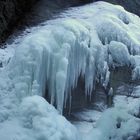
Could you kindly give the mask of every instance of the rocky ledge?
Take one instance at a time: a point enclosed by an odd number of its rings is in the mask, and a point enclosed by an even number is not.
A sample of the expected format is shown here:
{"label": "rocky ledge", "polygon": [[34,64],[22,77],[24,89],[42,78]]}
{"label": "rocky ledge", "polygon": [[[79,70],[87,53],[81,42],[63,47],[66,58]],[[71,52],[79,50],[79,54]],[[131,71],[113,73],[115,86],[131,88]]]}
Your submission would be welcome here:
{"label": "rocky ledge", "polygon": [[[3,42],[10,33],[10,32],[15,25],[17,25],[17,23],[19,19],[23,19],[26,12],[33,6],[36,1],[40,1],[40,2],[36,4],[36,6],[32,9],[37,9],[31,13],[29,17],[34,22],[32,23],[36,23],[36,19],[37,23],[45,20],[49,18],[49,15],[53,15],[51,14],[55,11],[58,12],[58,10],[64,8],[64,7],[73,6],[84,4],[90,2],[94,2],[99,1],[101,0],[0,0],[0,43]],[[104,1],[119,5],[123,6],[125,9],[140,16],[140,0],[102,0]],[[27,22],[29,22],[29,24],[33,24],[28,21],[27,19]],[[40,16],[41,18],[40,20],[39,18]],[[37,17],[38,17],[37,20],[36,18]],[[44,10],[42,10],[43,8]],[[47,10],[45,10],[46,8]],[[47,13],[45,12],[47,11]],[[44,16],[45,14],[45,18]],[[25,20],[26,21],[26,17]],[[45,9],[44,8],[45,6]]]}

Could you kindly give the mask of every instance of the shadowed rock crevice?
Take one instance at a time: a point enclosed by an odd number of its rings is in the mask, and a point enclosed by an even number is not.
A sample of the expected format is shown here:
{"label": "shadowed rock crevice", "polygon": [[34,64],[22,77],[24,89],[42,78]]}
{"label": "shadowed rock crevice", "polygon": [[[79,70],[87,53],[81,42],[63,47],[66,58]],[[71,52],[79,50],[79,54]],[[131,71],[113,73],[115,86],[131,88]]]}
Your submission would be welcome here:
{"label": "shadowed rock crevice", "polygon": [[[71,104],[71,108],[69,108],[70,106],[70,104],[69,99],[66,107],[64,110],[64,115],[69,118],[73,116],[69,116],[71,113],[76,112],[85,108],[93,109],[99,111],[103,111],[105,108],[110,107],[113,105],[113,96],[116,95],[123,95],[132,97],[134,96],[130,94],[132,93],[134,88],[138,85],[139,81],[133,81],[131,77],[131,68],[124,66],[125,67],[120,67],[113,69],[109,70],[111,71],[110,81],[109,84],[108,89],[105,89],[101,84],[97,83],[96,82],[95,90],[92,91],[92,96],[90,101],[89,97],[86,97],[85,92],[85,86],[84,79],[80,77],[78,81],[77,86],[72,91],[72,97]],[[109,92],[109,88],[113,87],[113,95],[109,96],[107,92]]]}
{"label": "shadowed rock crevice", "polygon": [[12,27],[16,24],[17,24],[18,20],[24,18],[25,13],[30,10],[30,9],[34,4],[37,0],[0,0],[0,43],[4,41],[5,39],[10,33],[12,31]]}

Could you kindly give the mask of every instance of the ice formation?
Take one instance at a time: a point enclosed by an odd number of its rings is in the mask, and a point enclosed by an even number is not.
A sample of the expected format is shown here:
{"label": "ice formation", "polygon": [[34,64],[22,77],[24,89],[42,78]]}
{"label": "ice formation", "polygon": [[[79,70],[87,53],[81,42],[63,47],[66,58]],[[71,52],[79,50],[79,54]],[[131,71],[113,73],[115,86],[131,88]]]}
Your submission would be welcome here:
{"label": "ice formation", "polygon": [[[28,125],[32,125],[32,123],[27,116],[37,115],[38,113],[42,113],[40,122],[35,122],[42,124],[42,128],[36,128],[37,124],[33,124],[35,127],[30,126],[34,132],[37,130],[42,134],[39,138],[38,135],[35,139],[39,140],[41,139],[45,140],[49,138],[43,134],[46,129],[47,129],[48,125],[56,126],[59,124],[48,124],[43,116],[47,116],[47,112],[36,112],[36,110],[30,109],[35,105],[38,111],[41,109],[45,110],[44,105],[40,106],[38,100],[40,101],[39,97],[34,97],[33,95],[45,96],[44,95],[47,89],[50,100],[50,104],[55,104],[59,112],[62,113],[67,101],[71,102],[71,91],[77,84],[78,79],[81,75],[85,80],[85,93],[87,97],[91,96],[92,91],[95,87],[95,82],[99,82],[106,88],[108,84],[110,72],[109,71],[109,67],[113,67],[127,65],[133,68],[133,79],[140,79],[140,65],[139,63],[140,59],[139,54],[140,56],[140,21],[139,17],[127,12],[121,7],[102,2],[91,4],[83,7],[73,8],[64,13],[57,19],[49,21],[37,27],[30,29],[30,33],[20,38],[17,42],[12,44],[11,47],[16,46],[15,53],[8,64],[0,70],[0,104],[1,102],[0,111],[0,121],[5,123],[9,117],[20,116],[17,110],[18,106],[23,105],[23,109],[22,118]],[[59,135],[61,140],[64,139],[66,140],[71,138],[76,139],[76,135],[72,136],[71,132],[72,130],[68,123],[69,135],[64,138]],[[29,109],[34,112],[27,115]],[[27,102],[29,98],[31,104]],[[25,104],[21,104],[22,99]],[[52,139],[56,139],[55,135]],[[26,132],[30,134],[32,132]],[[48,132],[48,134],[52,132]]]}
{"label": "ice formation", "polygon": [[[112,5],[105,3],[95,3],[97,4],[92,4],[85,7],[71,9],[67,13],[63,14],[61,18],[56,20],[50,21],[45,25],[36,29],[30,34],[23,38],[22,42],[18,44],[18,48],[16,51],[15,55],[6,69],[10,69],[10,79],[15,80],[15,89],[18,96],[24,96],[37,94],[43,96],[45,93],[47,87],[50,99],[51,104],[56,104],[58,110],[62,113],[64,105],[68,99],[71,100],[71,91],[77,84],[78,79],[81,75],[85,80],[85,93],[87,96],[91,96],[92,91],[94,88],[95,82],[100,82],[106,89],[109,79],[109,65],[117,66],[130,65],[134,67],[133,74],[133,79],[137,78],[140,73],[139,64],[138,65],[140,49],[139,34],[140,21],[138,17],[127,12],[121,7],[115,5],[112,9]],[[37,88],[35,93],[33,87]],[[22,79],[24,81],[21,83]],[[97,17],[97,13],[99,14]]]}

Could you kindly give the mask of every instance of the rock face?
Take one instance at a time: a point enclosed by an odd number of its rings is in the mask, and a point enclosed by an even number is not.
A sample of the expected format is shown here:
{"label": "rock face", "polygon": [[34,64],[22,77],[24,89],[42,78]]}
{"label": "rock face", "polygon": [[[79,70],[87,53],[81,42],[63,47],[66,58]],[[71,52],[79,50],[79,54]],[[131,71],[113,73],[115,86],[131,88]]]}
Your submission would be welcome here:
{"label": "rock face", "polygon": [[29,10],[29,8],[33,5],[36,0],[0,0],[0,42],[2,42],[6,36],[7,36],[10,29],[15,23],[19,18],[23,17],[24,13]]}
{"label": "rock face", "polygon": [[[17,22],[19,18],[22,19],[24,18],[22,18],[26,11],[28,11],[32,6],[36,0],[0,0],[0,43],[7,37],[10,31],[13,26]],[[36,22],[35,20],[37,20],[37,23],[40,21],[41,22],[47,19],[53,13],[58,12],[60,8],[61,9],[65,7],[72,6],[74,6],[91,2],[95,2],[100,0],[37,0],[41,2],[37,4],[34,9],[36,9],[35,12],[29,16],[33,22]],[[118,4],[122,6],[127,10],[136,14],[140,16],[140,0],[102,0],[108,2],[115,4]],[[34,19],[34,17],[38,17],[37,19]],[[38,18],[41,17],[41,19]],[[36,6],[39,5],[41,6]],[[44,8],[45,6],[45,10]],[[30,25],[30,22],[29,23]]]}
{"label": "rock face", "polygon": [[35,6],[34,4],[34,6],[31,10],[29,14],[25,16],[24,20],[22,20],[22,25],[25,26],[25,25],[29,27],[38,25],[38,24],[46,21],[47,20],[51,19],[56,18],[58,17],[60,12],[63,12],[63,10],[69,7],[84,5],[84,4],[92,2],[92,0],[39,0]]}
{"label": "rock face", "polygon": [[[16,26],[17,21],[24,18],[25,12],[27,12],[33,6],[36,1],[39,1],[39,3],[37,3],[33,9],[38,9],[34,11],[36,12],[31,12],[31,15],[28,17],[34,20],[35,21],[34,18],[34,17],[38,17],[41,16],[41,17],[45,15],[45,20],[55,11],[59,9],[61,9],[65,7],[81,4],[85,4],[86,3],[91,2],[91,0],[0,0],[0,43],[4,41],[6,37],[10,34],[10,31],[15,24]],[[37,20],[43,21],[41,19],[37,18]],[[26,22],[25,24],[27,24],[27,23],[28,21],[24,21]],[[47,13],[45,12],[47,9]],[[32,24],[29,22],[28,24]]]}
{"label": "rock face", "polygon": [[[115,4],[120,5],[124,7],[127,11],[137,14],[139,17],[140,15],[140,0],[102,0],[113,4]],[[102,1],[100,0],[92,0],[95,1]]]}

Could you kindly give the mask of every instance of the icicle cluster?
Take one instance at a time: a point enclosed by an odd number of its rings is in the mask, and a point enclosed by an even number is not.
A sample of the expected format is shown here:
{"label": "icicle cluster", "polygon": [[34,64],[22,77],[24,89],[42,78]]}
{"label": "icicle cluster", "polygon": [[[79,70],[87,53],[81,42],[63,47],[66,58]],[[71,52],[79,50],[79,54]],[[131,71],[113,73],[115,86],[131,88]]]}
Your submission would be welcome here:
{"label": "icicle cluster", "polygon": [[50,21],[45,25],[39,27],[35,29],[29,34],[19,43],[14,56],[10,62],[10,64],[5,68],[8,74],[7,75],[12,83],[12,87],[20,100],[24,97],[37,94],[43,97],[47,89],[51,104],[56,104],[56,105],[61,114],[64,106],[69,98],[71,101],[71,90],[77,86],[77,81],[80,76],[85,79],[85,92],[86,96],[91,97],[92,92],[95,87],[95,83],[99,82],[106,88],[108,84],[110,75],[109,66],[122,66],[126,65],[134,67],[133,74],[133,79],[140,77],[140,66],[139,62],[140,46],[140,42],[139,40],[140,34],[138,31],[140,28],[140,21],[138,17],[131,14],[127,12],[120,7],[115,6],[114,8],[109,4],[100,2],[86,7],[77,8],[69,10],[68,12],[62,15],[63,18]]}

